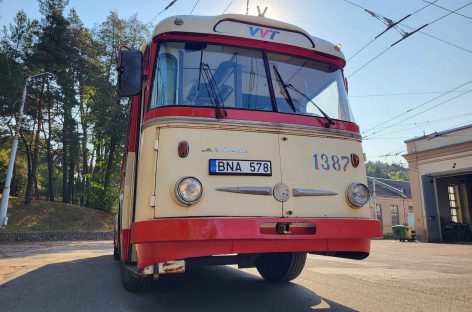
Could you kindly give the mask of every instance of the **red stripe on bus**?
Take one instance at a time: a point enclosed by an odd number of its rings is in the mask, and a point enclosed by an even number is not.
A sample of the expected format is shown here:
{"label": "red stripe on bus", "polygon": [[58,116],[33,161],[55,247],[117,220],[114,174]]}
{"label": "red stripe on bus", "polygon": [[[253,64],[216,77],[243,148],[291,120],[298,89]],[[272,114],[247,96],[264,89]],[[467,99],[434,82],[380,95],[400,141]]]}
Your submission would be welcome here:
{"label": "red stripe on bus", "polygon": [[[143,221],[133,223],[131,229],[131,243],[135,245],[138,259],[138,269],[154,264],[172,260],[223,254],[273,252],[304,252],[339,251],[370,252],[370,239],[382,236],[380,221],[376,220],[295,218],[181,218],[179,219],[163,219]],[[268,223],[276,224],[276,222],[313,224],[316,229],[315,234],[310,235],[296,234],[292,235],[266,234],[260,229],[265,229]]]}
{"label": "red stripe on bus", "polygon": [[[367,219],[325,219],[303,218],[177,218],[153,220],[134,222],[131,227],[132,234],[131,239],[131,244],[154,241],[210,240],[241,239],[275,239],[280,240],[301,239],[335,239],[358,238],[373,238],[382,236],[380,224],[379,220]],[[316,228],[316,233],[313,235],[303,235],[303,238],[299,235],[273,235],[261,233],[261,225],[268,223],[275,224],[279,222],[286,223],[300,223],[313,224]]]}
{"label": "red stripe on bus", "polygon": [[128,152],[136,152],[137,144],[137,125],[139,117],[139,116],[140,95],[132,97],[131,101],[131,105],[130,114],[131,121],[129,125],[128,149]]}
{"label": "red stripe on bus", "polygon": [[237,46],[263,49],[269,51],[292,54],[317,60],[319,60],[333,64],[342,69],[346,65],[346,61],[339,57],[332,55],[328,55],[322,52],[312,50],[304,48],[286,44],[251,39],[231,36],[210,34],[184,33],[163,33],[155,37],[156,40],[162,40],[198,41],[203,42],[225,44]]}
{"label": "red stripe on bus", "polygon": [[[226,109],[227,115],[225,119],[235,120],[256,121],[289,124],[312,126],[325,128],[327,121],[323,117],[307,116],[274,112],[269,112],[233,109]],[[165,107],[157,108],[147,113],[143,119],[148,120],[159,117],[179,116],[208,118],[215,118],[215,108],[190,107],[178,106],[172,106],[170,107]],[[332,129],[336,129],[349,131],[359,133],[359,127],[357,124],[350,122],[336,120],[336,124],[331,126]]]}

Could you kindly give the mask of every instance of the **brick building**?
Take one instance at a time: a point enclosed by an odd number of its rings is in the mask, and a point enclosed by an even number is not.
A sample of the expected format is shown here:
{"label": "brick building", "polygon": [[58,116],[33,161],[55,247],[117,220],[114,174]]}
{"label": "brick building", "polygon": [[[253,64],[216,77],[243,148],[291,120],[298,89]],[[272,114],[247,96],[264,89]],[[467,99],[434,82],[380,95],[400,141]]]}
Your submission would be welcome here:
{"label": "brick building", "polygon": [[379,178],[368,177],[368,184],[371,195],[369,206],[371,211],[372,218],[376,218],[382,222],[382,231],[384,235],[388,235],[392,234],[392,225],[408,224],[414,228],[414,221],[413,202],[411,192],[410,183],[406,181],[402,181]]}

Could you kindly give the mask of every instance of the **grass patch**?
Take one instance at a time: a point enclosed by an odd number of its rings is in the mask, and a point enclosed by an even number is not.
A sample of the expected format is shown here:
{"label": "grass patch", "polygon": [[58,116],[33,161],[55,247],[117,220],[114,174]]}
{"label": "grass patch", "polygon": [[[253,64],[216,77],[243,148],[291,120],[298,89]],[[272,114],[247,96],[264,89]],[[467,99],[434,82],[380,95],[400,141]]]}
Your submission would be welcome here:
{"label": "grass patch", "polygon": [[101,211],[70,204],[66,204],[58,202],[51,202],[39,200],[33,200],[29,207],[25,207],[21,198],[10,198],[9,208],[7,213],[8,217],[8,224],[4,231],[9,232],[105,232],[113,230],[114,218],[114,214],[112,213]]}

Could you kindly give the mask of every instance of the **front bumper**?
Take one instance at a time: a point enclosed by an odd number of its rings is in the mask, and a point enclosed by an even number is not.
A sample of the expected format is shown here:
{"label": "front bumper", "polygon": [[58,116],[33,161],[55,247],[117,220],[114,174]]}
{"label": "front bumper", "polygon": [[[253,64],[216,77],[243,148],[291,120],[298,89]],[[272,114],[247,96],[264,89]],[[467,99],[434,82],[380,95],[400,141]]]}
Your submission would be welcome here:
{"label": "front bumper", "polygon": [[[138,271],[147,266],[172,260],[214,255],[250,253],[279,252],[320,252],[331,251],[370,252],[370,238],[382,237],[380,221],[368,219],[331,219],[301,218],[181,218],[177,219],[162,219],[134,222],[131,227],[131,236],[130,243],[136,246]],[[292,224],[290,234],[278,234],[274,228],[277,223]]]}

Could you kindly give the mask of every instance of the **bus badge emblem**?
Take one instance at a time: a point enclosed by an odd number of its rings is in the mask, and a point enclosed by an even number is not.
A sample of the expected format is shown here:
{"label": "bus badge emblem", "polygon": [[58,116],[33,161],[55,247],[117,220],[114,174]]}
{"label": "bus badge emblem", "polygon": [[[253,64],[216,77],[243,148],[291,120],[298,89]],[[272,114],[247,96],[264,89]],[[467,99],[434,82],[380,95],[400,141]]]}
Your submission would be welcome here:
{"label": "bus badge emblem", "polygon": [[279,183],[275,185],[273,190],[273,194],[276,200],[280,202],[287,202],[290,197],[290,193],[289,188],[286,184],[282,183]]}

